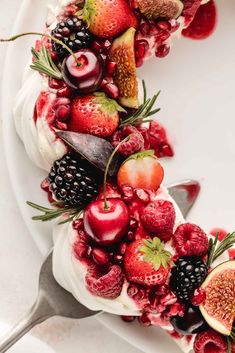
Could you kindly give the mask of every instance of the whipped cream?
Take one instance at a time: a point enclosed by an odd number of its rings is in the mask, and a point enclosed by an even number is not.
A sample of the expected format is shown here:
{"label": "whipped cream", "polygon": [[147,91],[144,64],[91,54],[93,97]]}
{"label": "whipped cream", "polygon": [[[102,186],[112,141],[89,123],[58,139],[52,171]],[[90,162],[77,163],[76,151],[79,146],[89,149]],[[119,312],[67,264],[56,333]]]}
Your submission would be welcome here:
{"label": "whipped cream", "polygon": [[[137,316],[141,315],[141,310],[137,305],[135,301],[128,296],[127,291],[128,283],[124,284],[121,294],[117,299],[106,299],[93,295],[86,289],[85,278],[87,270],[87,266],[76,258],[73,253],[73,245],[76,240],[76,230],[73,229],[72,224],[65,224],[63,225],[55,225],[53,233],[54,248],[53,261],[53,272],[56,279],[60,285],[68,291],[71,292],[76,299],[91,310],[99,310],[119,315],[132,315]],[[175,207],[176,217],[174,228],[176,229],[178,225],[185,222],[185,221],[176,203],[170,196],[166,188],[160,188],[155,199],[162,199],[171,201]],[[174,251],[169,241],[166,246],[166,248],[173,253]]]}
{"label": "whipped cream", "polygon": [[57,138],[55,133],[46,119],[48,110],[55,98],[55,94],[48,91],[48,99],[40,114],[35,121],[34,116],[35,104],[41,93],[48,90],[47,82],[36,72],[32,70],[27,65],[23,78],[22,86],[16,97],[13,109],[16,131],[23,142],[27,153],[31,160],[40,168],[44,170],[49,171],[54,161],[67,153],[67,148],[63,142],[58,138]]}

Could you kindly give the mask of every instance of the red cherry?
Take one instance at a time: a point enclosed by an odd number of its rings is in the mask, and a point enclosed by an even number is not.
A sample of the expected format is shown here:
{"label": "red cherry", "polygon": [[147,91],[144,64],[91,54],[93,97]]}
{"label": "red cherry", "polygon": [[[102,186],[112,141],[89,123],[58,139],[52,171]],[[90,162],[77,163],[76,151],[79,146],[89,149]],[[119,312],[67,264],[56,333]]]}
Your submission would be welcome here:
{"label": "red cherry", "polygon": [[103,66],[103,62],[101,56],[95,53],[89,49],[82,49],[74,54],[77,59],[76,62],[74,56],[70,55],[69,57],[64,60],[62,67],[63,78],[68,85],[74,89],[76,89],[83,93],[89,93],[95,91],[99,86],[103,77],[104,70]]}
{"label": "red cherry", "polygon": [[104,200],[99,200],[95,201],[89,204],[84,214],[84,227],[87,234],[91,236],[98,244],[105,245],[111,245],[120,242],[123,237],[128,230],[129,220],[129,211],[127,207],[124,202],[119,199],[110,199],[106,202],[108,207],[107,210],[104,206]]}

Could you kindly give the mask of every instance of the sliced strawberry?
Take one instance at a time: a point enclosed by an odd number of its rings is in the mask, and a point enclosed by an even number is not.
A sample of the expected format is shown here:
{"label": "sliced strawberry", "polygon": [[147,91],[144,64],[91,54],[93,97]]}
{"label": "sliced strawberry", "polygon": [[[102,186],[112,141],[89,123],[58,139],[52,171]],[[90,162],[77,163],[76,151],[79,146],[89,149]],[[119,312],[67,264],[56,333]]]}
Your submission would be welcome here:
{"label": "sliced strawberry", "polygon": [[164,247],[159,238],[155,237],[154,239],[144,239],[136,240],[129,245],[126,251],[124,261],[124,266],[126,274],[128,280],[132,282],[149,286],[153,286],[163,284],[166,282],[170,269],[171,253],[165,250]]}
{"label": "sliced strawberry", "polygon": [[90,32],[99,37],[108,38],[115,37],[124,32],[131,27],[138,28],[138,21],[131,9],[126,0],[86,0],[82,15],[84,20],[88,22]]}
{"label": "sliced strawberry", "polygon": [[132,188],[136,188],[154,190],[158,189],[163,179],[164,175],[164,171],[161,165],[157,159],[154,155],[154,151],[150,150],[148,151],[140,152],[131,156],[123,163],[118,172],[117,178],[117,182],[120,188],[123,188],[123,186],[131,186]]}
{"label": "sliced strawberry", "polygon": [[113,134],[113,132],[117,129],[119,122],[119,116],[118,112],[124,110],[117,102],[109,98],[102,93],[97,92],[93,95],[84,96],[84,97],[79,96],[74,99],[72,106],[71,115],[71,119],[68,126],[69,130],[76,132],[85,133],[101,137],[107,137]]}
{"label": "sliced strawberry", "polygon": [[216,26],[217,21],[217,17],[216,6],[214,0],[212,0],[205,4],[200,6],[197,11],[193,20],[187,28],[182,31],[182,33],[185,37],[189,37],[189,38],[198,40],[207,38],[208,37],[212,34]]}

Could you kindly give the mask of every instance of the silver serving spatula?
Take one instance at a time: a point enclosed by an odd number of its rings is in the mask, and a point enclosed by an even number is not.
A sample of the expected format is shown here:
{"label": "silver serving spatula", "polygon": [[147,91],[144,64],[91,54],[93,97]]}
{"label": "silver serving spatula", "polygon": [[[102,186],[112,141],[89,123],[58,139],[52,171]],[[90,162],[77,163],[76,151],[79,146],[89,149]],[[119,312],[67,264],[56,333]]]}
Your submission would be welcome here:
{"label": "silver serving spatula", "polygon": [[[45,260],[41,268],[39,280],[39,288],[37,300],[26,317],[10,330],[10,332],[0,340],[0,353],[4,353],[32,328],[53,316],[59,316],[79,319],[95,315],[99,313],[99,311],[92,311],[81,304],[68,292],[59,285],[54,278],[52,270],[52,250]],[[184,182],[179,183],[168,186],[168,190],[173,199],[176,201],[184,217],[186,217],[189,211],[195,202],[201,187],[198,182],[193,180],[189,180]]]}

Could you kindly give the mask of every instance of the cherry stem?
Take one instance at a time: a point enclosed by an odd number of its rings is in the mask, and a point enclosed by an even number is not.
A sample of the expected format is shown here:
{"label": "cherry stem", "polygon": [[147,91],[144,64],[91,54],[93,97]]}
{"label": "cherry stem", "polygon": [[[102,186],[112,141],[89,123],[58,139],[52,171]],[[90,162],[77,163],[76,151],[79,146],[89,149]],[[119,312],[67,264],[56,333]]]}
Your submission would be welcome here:
{"label": "cherry stem", "polygon": [[121,145],[128,141],[130,137],[128,136],[120,142],[113,151],[109,158],[108,163],[107,163],[104,175],[103,187],[104,203],[104,210],[108,210],[109,208],[107,201],[107,190],[106,185],[107,187],[107,181],[108,171],[111,163],[115,155],[118,151]]}
{"label": "cherry stem", "polygon": [[19,38],[30,35],[43,36],[49,38],[55,42],[59,44],[65,48],[73,57],[78,66],[81,66],[81,64],[77,59],[74,53],[65,43],[53,36],[48,34],[37,32],[26,32],[24,33],[20,33],[22,34],[15,35],[9,38],[5,39],[0,38],[0,42],[9,42],[14,41]]}

